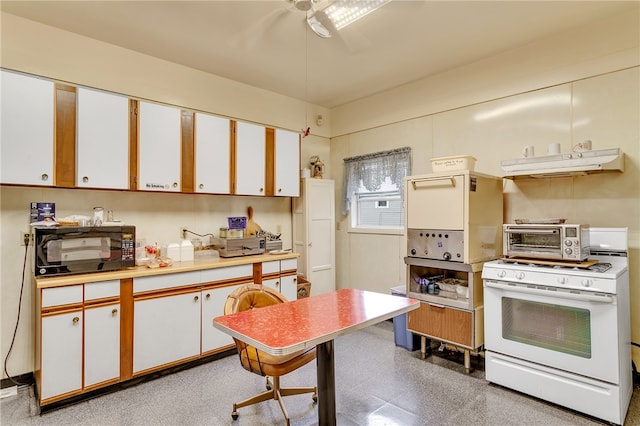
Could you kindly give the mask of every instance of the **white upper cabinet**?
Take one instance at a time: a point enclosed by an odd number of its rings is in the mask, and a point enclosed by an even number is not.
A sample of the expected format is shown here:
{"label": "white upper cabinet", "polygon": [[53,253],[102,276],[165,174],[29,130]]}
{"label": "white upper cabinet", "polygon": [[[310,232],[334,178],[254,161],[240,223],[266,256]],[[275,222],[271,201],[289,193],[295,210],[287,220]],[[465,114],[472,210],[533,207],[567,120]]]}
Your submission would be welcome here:
{"label": "white upper cabinet", "polygon": [[265,173],[266,167],[265,163],[266,153],[266,131],[265,127],[248,123],[238,122],[236,130],[236,181],[235,194],[242,195],[265,195]]}
{"label": "white upper cabinet", "polygon": [[1,158],[0,179],[2,183],[48,186],[54,185],[54,84],[50,81],[2,70],[1,75],[1,115],[0,120],[1,124]]}
{"label": "white upper cabinet", "polygon": [[230,153],[230,119],[199,113],[195,113],[195,192],[202,193],[230,194],[230,166],[231,162]]}
{"label": "white upper cabinet", "polygon": [[181,188],[180,182],[181,174],[181,112],[179,108],[140,101],[139,106],[139,156],[138,189],[153,191],[180,192]]}
{"label": "white upper cabinet", "polygon": [[275,129],[275,181],[274,196],[283,196],[298,197],[300,193],[300,182],[299,178],[300,170],[300,150],[299,133],[280,129]]}
{"label": "white upper cabinet", "polygon": [[128,189],[129,185],[128,163],[129,153],[129,101],[127,97],[79,87],[77,93],[77,162],[76,187],[123,189]]}

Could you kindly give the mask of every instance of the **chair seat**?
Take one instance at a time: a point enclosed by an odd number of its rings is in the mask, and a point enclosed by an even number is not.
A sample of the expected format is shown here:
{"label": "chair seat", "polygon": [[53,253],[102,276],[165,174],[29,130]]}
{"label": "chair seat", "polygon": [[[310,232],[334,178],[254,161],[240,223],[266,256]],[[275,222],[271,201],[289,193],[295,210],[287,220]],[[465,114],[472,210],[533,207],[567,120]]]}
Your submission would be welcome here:
{"label": "chair seat", "polygon": [[282,355],[274,356],[255,348],[256,347],[248,346],[241,353],[240,357],[242,366],[249,371],[268,376],[282,376],[302,366],[315,359],[316,355],[316,351],[315,347],[305,350],[286,355]]}

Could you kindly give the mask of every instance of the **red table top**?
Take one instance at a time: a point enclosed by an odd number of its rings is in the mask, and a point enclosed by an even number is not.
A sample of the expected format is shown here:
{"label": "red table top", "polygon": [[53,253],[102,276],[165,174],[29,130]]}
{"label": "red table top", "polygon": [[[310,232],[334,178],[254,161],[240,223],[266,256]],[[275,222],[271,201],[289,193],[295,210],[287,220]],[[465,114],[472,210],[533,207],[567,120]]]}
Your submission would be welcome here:
{"label": "red table top", "polygon": [[213,325],[219,329],[266,352],[276,355],[284,355],[329,341],[340,335],[348,333],[391,318],[419,307],[419,300],[354,289],[342,289],[332,292],[289,302],[214,318]]}

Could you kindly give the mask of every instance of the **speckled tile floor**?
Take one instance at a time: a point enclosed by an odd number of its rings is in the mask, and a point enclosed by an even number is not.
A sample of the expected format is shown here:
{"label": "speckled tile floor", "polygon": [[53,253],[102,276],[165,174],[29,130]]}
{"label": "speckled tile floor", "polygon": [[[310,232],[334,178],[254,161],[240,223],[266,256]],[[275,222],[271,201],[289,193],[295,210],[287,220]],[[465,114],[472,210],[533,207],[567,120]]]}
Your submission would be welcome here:
{"label": "speckled tile floor", "polygon": [[[476,360],[478,367],[470,374],[465,374],[461,364],[440,356],[431,356],[424,360],[420,359],[419,351],[412,352],[394,345],[393,324],[386,322],[339,338],[335,342],[336,397],[338,424],[347,426],[382,425],[406,426],[413,425],[598,425],[606,423],[486,382],[481,359]],[[238,421],[231,420],[232,403],[264,390],[264,379],[243,370],[234,355],[210,363],[169,375],[122,390],[42,414],[37,416],[31,387],[19,389],[18,395],[1,399],[1,425],[132,425],[229,425],[236,426],[285,424],[277,402],[271,401],[240,409]],[[308,394],[284,398],[293,425],[317,425],[317,411]],[[282,386],[303,386],[315,383],[316,363],[311,363],[282,379]],[[625,425],[640,425],[640,388],[635,387]]]}

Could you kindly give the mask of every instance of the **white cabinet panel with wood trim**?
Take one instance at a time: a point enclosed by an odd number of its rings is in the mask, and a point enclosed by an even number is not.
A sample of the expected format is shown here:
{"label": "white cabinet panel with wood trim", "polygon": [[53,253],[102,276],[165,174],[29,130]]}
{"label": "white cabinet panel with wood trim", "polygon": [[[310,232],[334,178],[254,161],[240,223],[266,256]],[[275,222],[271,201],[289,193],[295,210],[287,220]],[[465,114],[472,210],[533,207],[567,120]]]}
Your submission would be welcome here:
{"label": "white cabinet panel with wood trim", "polygon": [[168,365],[200,355],[200,317],[201,307],[200,298],[201,292],[198,290],[188,293],[157,297],[134,301],[134,335],[133,358],[133,373],[136,374],[159,366]]}
{"label": "white cabinet panel with wood trim", "polygon": [[202,320],[201,324],[202,340],[202,352],[203,354],[225,347],[234,343],[231,336],[219,330],[213,326],[213,318],[224,314],[224,308],[228,295],[244,284],[239,285],[226,286],[204,290],[202,292]]}
{"label": "white cabinet panel with wood trim", "polygon": [[230,171],[231,157],[230,153],[231,143],[230,123],[229,119],[201,113],[195,113],[195,191],[199,193],[231,194]]}
{"label": "white cabinet panel with wood trim", "polygon": [[301,186],[301,197],[294,199],[293,218],[293,244],[294,252],[299,253],[298,270],[311,284],[311,295],[326,293],[335,290],[335,185],[333,180],[309,178],[303,178]]}
{"label": "white cabinet panel with wood trim", "polygon": [[138,189],[152,191],[179,192],[181,188],[181,110],[174,107],[140,101],[139,106],[139,144],[139,156]]}
{"label": "white cabinet panel with wood trim", "polygon": [[84,311],[84,387],[90,387],[102,383],[119,379],[120,375],[120,303],[114,304],[86,307]]}
{"label": "white cabinet panel with wood trim", "polygon": [[87,188],[129,189],[129,101],[127,97],[106,92],[78,87],[77,92],[77,131],[76,136],[77,156],[76,187]]}
{"label": "white cabinet panel with wood trim", "polygon": [[1,127],[0,146],[1,150],[0,171],[0,183],[9,184],[18,184],[42,186],[53,186],[55,182],[54,177],[54,85],[52,81],[0,69],[1,85],[0,95],[1,99],[0,116]]}
{"label": "white cabinet panel with wood trim", "polygon": [[41,356],[39,396],[42,400],[74,392],[80,392],[83,386],[82,379],[82,347],[83,333],[82,308],[46,316],[41,319],[41,344],[40,348]]}
{"label": "white cabinet panel with wood trim", "polygon": [[300,182],[299,178],[300,172],[300,138],[299,133],[281,129],[275,129],[275,161],[274,163],[275,181],[274,196],[281,196],[298,197],[300,193]]}
{"label": "white cabinet panel with wood trim", "polygon": [[266,191],[265,187],[266,159],[266,130],[263,126],[242,122],[237,122],[236,129],[236,164],[235,187],[234,193],[238,195],[253,195],[264,196]]}

